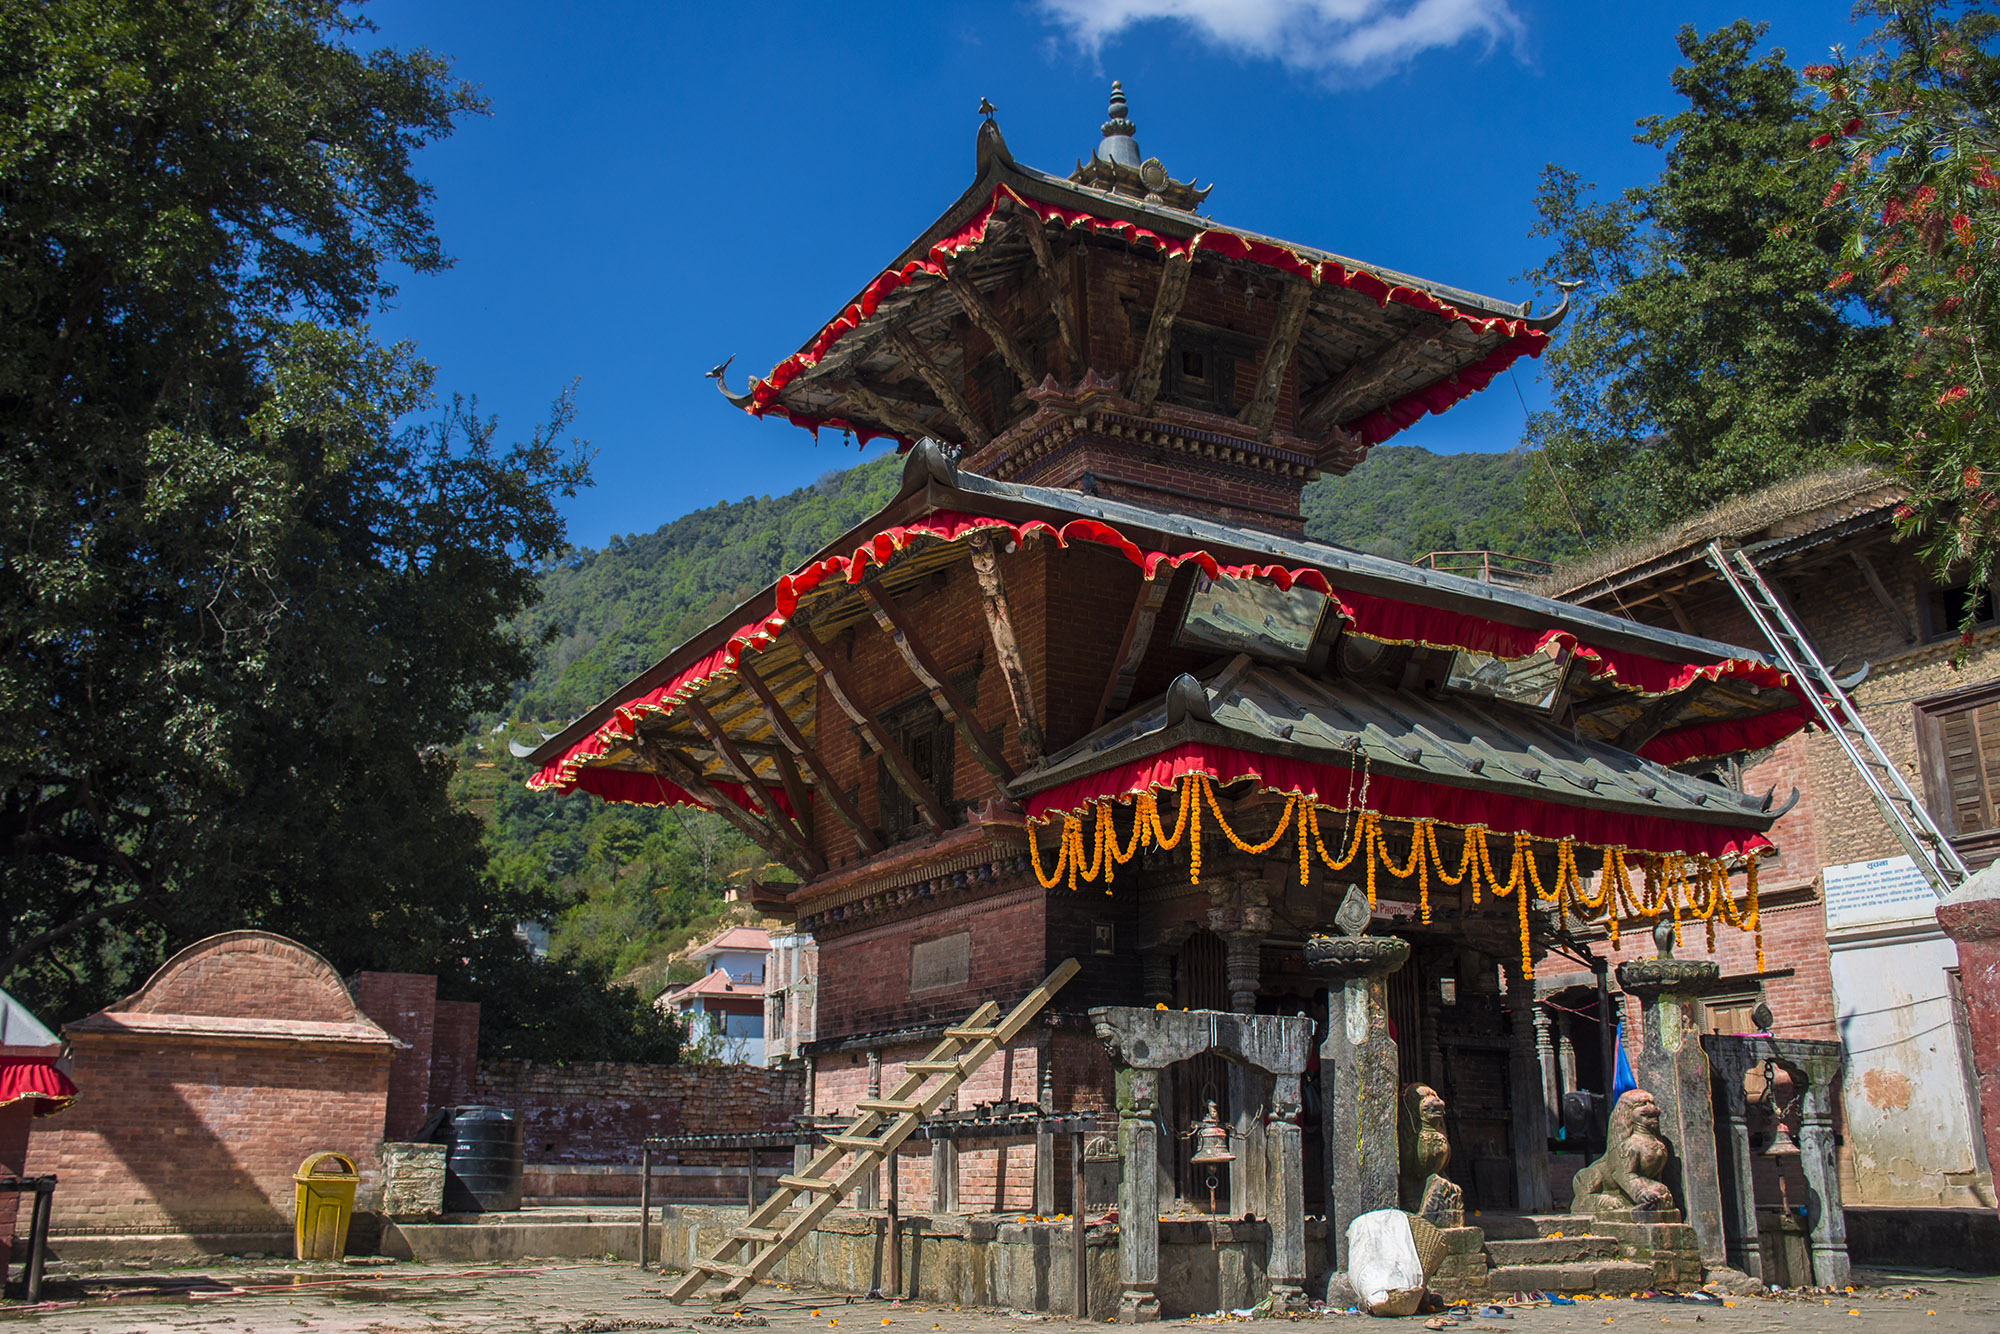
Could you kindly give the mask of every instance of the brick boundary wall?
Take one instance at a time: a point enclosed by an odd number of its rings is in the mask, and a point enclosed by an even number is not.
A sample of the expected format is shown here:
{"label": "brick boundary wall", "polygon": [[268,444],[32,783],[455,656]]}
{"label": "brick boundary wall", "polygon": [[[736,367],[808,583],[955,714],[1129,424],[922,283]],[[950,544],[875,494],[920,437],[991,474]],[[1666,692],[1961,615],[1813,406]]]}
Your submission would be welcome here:
{"label": "brick boundary wall", "polygon": [[739,1133],[791,1129],[791,1118],[804,1110],[804,1077],[801,1071],[744,1066],[653,1065],[591,1062],[558,1067],[523,1061],[480,1061],[477,1067],[475,1101],[515,1109],[523,1118],[527,1161],[531,1164],[637,1164],[641,1140],[650,1136]]}

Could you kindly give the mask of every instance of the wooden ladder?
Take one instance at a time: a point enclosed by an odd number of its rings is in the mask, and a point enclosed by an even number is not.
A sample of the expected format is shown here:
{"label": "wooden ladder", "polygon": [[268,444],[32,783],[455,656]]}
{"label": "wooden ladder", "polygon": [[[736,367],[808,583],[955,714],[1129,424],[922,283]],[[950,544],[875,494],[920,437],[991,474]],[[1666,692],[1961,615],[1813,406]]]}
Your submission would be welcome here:
{"label": "wooden ladder", "polygon": [[[736,1300],[769,1275],[771,1269],[926,1119],[936,1114],[987,1059],[1018,1036],[1063,986],[1081,970],[1078,961],[1068,958],[997,1024],[998,1004],[986,1002],[964,1021],[945,1030],[942,1040],[925,1058],[907,1063],[904,1076],[886,1096],[859,1100],[857,1117],[840,1133],[826,1136],[826,1143],[801,1174],[780,1176],[777,1190],[753,1211],[713,1255],[696,1263],[667,1296],[677,1304],[695,1296],[712,1275],[727,1280],[712,1296],[717,1303]],[[935,1075],[937,1083],[926,1091],[923,1086]]]}

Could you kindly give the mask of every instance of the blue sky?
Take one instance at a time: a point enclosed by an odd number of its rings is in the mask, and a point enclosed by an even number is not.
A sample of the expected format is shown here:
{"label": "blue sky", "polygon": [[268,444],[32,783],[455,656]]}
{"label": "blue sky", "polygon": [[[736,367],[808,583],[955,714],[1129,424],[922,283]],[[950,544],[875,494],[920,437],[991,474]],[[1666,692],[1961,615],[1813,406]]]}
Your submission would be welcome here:
{"label": "blue sky", "polygon": [[[1510,300],[1547,299],[1516,281],[1542,254],[1528,234],[1536,176],[1557,161],[1612,189],[1653,178],[1658,153],[1630,142],[1636,118],[1678,109],[1669,81],[1681,24],[1707,31],[1745,14],[1743,4],[1558,3],[1554,0],[982,0],[919,4],[531,4],[502,0],[377,0],[367,7],[383,42],[444,53],[491,98],[492,112],[420,156],[454,270],[407,281],[376,333],[417,342],[448,392],[475,394],[509,437],[524,434],[563,385],[580,378],[578,432],[596,446],[596,486],[567,505],[573,541],[593,547],[719,501],[788,490],[861,457],[851,445],[730,410],[701,373],[735,353],[734,386],[795,350],[971,182],[978,99],[988,97],[1017,159],[1062,174],[1096,142],[1111,77],[1124,81],[1142,148],[1178,176],[1216,184],[1207,211],[1219,220]],[[1396,438],[1441,452],[1512,448],[1527,404],[1545,401],[1531,361],[1480,394]],[[1797,64],[1859,39],[1841,4],[1761,2],[1756,12]]]}

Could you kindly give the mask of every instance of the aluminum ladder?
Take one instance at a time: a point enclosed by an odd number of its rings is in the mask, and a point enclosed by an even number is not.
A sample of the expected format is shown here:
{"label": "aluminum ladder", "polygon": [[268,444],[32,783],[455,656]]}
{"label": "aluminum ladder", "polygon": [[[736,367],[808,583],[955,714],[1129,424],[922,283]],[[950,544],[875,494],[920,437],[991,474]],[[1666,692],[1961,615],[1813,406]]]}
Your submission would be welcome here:
{"label": "aluminum ladder", "polygon": [[[904,1078],[884,1097],[859,1100],[857,1117],[842,1132],[826,1136],[826,1144],[800,1174],[780,1176],[777,1190],[753,1211],[712,1256],[697,1262],[666,1296],[677,1304],[695,1296],[713,1276],[728,1280],[712,1297],[717,1302],[735,1301],[768,1275],[782,1257],[812,1230],[926,1119],[936,1114],[985,1061],[1019,1035],[1062,987],[1081,970],[1075,958],[1066,960],[997,1024],[998,1005],[988,1001],[961,1023],[947,1028],[940,1043],[924,1058],[907,1063]],[[926,1091],[923,1086],[935,1076],[938,1082]]]}
{"label": "aluminum ladder", "polygon": [[1707,548],[1707,559],[1749,613],[1786,670],[1807,688],[1802,691],[1827,731],[1837,740],[1891,830],[1940,899],[1965,880],[1969,872],[1950,842],[1885,753],[1847,695],[1817,655],[1747,551],[1712,541]]}

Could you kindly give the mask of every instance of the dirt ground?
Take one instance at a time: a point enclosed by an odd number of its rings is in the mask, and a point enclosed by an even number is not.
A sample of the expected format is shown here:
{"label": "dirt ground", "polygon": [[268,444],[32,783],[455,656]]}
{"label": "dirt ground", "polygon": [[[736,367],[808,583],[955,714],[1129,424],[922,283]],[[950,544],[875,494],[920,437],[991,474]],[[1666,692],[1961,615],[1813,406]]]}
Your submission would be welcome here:
{"label": "dirt ground", "polygon": [[[619,1331],[755,1329],[770,1334],[1054,1334],[1083,1326],[1065,1317],[876,1300],[766,1286],[720,1314],[704,1306],[674,1307],[662,1300],[663,1279],[625,1263],[564,1263],[480,1269],[397,1263],[364,1267],[282,1265],[142,1271],[117,1268],[50,1276],[41,1306],[0,1305],[0,1322],[51,1334],[178,1334],[188,1331],[246,1334],[611,1334]],[[2000,1276],[1863,1271],[1850,1291],[1733,1298],[1731,1304],[1621,1298],[1584,1299],[1571,1305],[1514,1305],[1497,1315],[1431,1315],[1435,1327],[1522,1333],[1547,1330],[1694,1328],[1718,1334],[1837,1330],[1987,1334],[2000,1329]],[[1391,1322],[1331,1311],[1298,1318],[1307,1324],[1425,1330],[1425,1315]],[[1167,1323],[1178,1326],[1249,1323],[1226,1314]]]}

